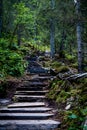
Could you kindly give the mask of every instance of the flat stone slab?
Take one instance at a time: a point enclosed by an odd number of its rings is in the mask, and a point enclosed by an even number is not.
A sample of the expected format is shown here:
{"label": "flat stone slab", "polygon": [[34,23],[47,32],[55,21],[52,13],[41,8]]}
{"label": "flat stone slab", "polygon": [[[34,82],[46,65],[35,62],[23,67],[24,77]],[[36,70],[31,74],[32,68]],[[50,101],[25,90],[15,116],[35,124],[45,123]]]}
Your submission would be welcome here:
{"label": "flat stone slab", "polygon": [[38,94],[39,95],[48,93],[47,89],[46,91],[16,91],[15,95],[21,95],[19,94],[23,95],[27,94],[32,95],[37,95]]}
{"label": "flat stone slab", "polygon": [[37,78],[41,81],[46,81],[50,80],[54,78],[54,76],[40,76]]}
{"label": "flat stone slab", "polygon": [[52,110],[52,108],[42,107],[34,107],[30,108],[4,108],[0,109],[0,112],[3,113],[14,113],[12,112],[17,113],[21,113],[22,112],[27,113],[31,112],[29,113],[38,113],[50,111]]}
{"label": "flat stone slab", "polygon": [[45,76],[43,77],[47,76],[51,76],[50,73],[40,73],[39,76]]}
{"label": "flat stone slab", "polygon": [[6,105],[10,103],[11,101],[11,99],[0,99],[0,104],[2,105]]}
{"label": "flat stone slab", "polygon": [[48,71],[50,71],[39,66],[33,66],[33,65],[27,69],[30,70],[27,72],[39,74],[44,73],[48,74]]}
{"label": "flat stone slab", "polygon": [[49,83],[37,82],[30,82],[24,85],[35,86],[47,86],[48,84]]}
{"label": "flat stone slab", "polygon": [[25,81],[27,81],[38,82],[36,81],[41,82],[39,81],[43,82],[48,80],[54,77],[52,76],[41,76],[41,77],[37,75],[35,78],[34,75],[32,79],[28,79]]}
{"label": "flat stone slab", "polygon": [[20,98],[25,98],[29,99],[27,98],[31,99],[35,98],[35,99],[39,98],[37,99],[43,99],[47,97],[43,96],[36,96],[30,95],[32,96],[28,95],[30,96],[26,95],[14,95],[15,97]]}
{"label": "flat stone slab", "polygon": [[52,120],[0,120],[0,130],[55,130],[55,129],[60,127],[60,122]]}
{"label": "flat stone slab", "polygon": [[46,97],[44,96],[36,96],[30,95],[32,96],[24,95],[14,95],[14,96],[17,100],[19,102],[26,102],[24,101],[31,102],[36,102],[34,101],[38,102],[36,101],[40,102],[46,99]]}
{"label": "flat stone slab", "polygon": [[0,113],[0,119],[5,119],[3,120],[9,119],[7,120],[12,119],[17,119],[15,120],[20,119],[22,120],[23,119],[28,119],[32,120],[39,119],[41,120],[50,118],[54,115],[53,114],[45,113]]}
{"label": "flat stone slab", "polygon": [[43,90],[43,86],[28,86],[24,87],[26,86],[22,86],[18,88],[17,87],[17,91],[42,91]]}
{"label": "flat stone slab", "polygon": [[25,102],[25,101],[29,102],[33,102],[37,101],[40,102],[44,100],[45,99],[47,98],[44,96],[39,96],[35,95],[37,96],[29,95],[31,96],[25,95],[14,95],[14,96],[17,100],[19,102]]}
{"label": "flat stone slab", "polygon": [[14,103],[10,105],[8,105],[8,108],[17,108],[22,107],[20,108],[25,107],[40,107],[45,106],[45,103],[41,102],[32,102],[34,103],[25,102],[21,103],[23,102],[19,103]]}
{"label": "flat stone slab", "polygon": [[45,76],[47,75],[43,76],[44,75],[38,77],[39,80],[48,80],[52,78],[54,78],[54,76]]}

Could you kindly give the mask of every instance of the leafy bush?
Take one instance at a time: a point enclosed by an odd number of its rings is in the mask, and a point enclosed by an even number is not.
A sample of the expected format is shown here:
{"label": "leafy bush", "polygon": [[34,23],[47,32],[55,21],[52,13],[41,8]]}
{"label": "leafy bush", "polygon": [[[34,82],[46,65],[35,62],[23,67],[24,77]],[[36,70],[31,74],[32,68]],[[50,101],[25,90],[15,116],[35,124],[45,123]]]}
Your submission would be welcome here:
{"label": "leafy bush", "polygon": [[83,108],[77,108],[79,109],[75,109],[72,111],[67,111],[66,114],[67,119],[66,117],[66,122],[68,122],[68,130],[84,130],[82,129],[86,130],[87,128],[87,126],[83,125],[85,124],[81,122],[85,122],[87,113],[87,108],[81,109]]}
{"label": "leafy bush", "polygon": [[27,63],[23,60],[23,56],[22,54],[20,50],[19,52],[18,46],[15,44],[10,45],[8,41],[9,40],[1,39],[0,42],[0,77],[3,77],[8,75],[17,76],[21,76],[24,72],[26,64]]}
{"label": "leafy bush", "polygon": [[[50,90],[47,96],[50,99],[54,101],[58,104],[58,110],[60,109],[62,113],[62,115],[59,110],[58,117],[60,114],[62,119],[62,124],[60,130],[62,129],[67,130],[87,130],[87,124],[86,126],[87,116],[87,78],[82,78],[81,80],[81,78],[75,81],[71,82],[67,80],[61,80],[58,78],[57,78],[53,80],[50,85]],[[67,110],[65,110],[65,109],[68,104],[71,104],[71,108]]]}

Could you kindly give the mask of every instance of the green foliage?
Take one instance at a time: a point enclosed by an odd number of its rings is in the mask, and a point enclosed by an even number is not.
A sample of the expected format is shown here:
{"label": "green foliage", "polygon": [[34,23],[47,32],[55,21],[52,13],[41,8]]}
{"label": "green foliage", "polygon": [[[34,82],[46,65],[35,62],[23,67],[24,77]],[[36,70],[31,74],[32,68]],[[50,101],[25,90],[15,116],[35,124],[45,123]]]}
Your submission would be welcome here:
{"label": "green foliage", "polygon": [[[58,79],[55,80],[52,82],[50,88],[51,86],[51,88],[48,95],[49,98],[54,100],[58,103],[62,103],[60,102],[65,103],[67,98],[71,96],[70,95],[66,90],[65,92],[65,89],[68,89],[66,88],[67,86],[66,87],[67,82],[62,80],[56,80]],[[64,87],[64,90],[63,89]]]}
{"label": "green foliage", "polygon": [[18,4],[13,5],[13,6],[15,10],[15,11],[14,15],[15,19],[14,23],[17,24],[17,23],[22,24],[27,24],[28,22],[29,20],[32,25],[33,23],[33,18],[32,20],[33,15],[32,17],[32,12],[30,12],[30,8],[26,7],[25,4],[26,3],[21,2]]}
{"label": "green foliage", "polygon": [[83,122],[85,122],[87,113],[87,108],[83,109],[81,108],[77,108],[79,109],[75,109],[72,111],[67,111],[66,113],[67,117],[66,115],[67,119],[66,117],[66,123],[68,120],[68,130],[82,130],[83,128],[87,128],[87,127],[84,126]]}
{"label": "green foliage", "polygon": [[17,76],[21,76],[24,72],[25,68],[26,64],[25,66],[26,62],[23,60],[23,56],[21,52],[21,50],[20,52],[17,46],[18,45],[13,44],[11,47],[10,45],[8,41],[8,40],[1,39],[0,42],[0,77],[3,77],[7,75]]}
{"label": "green foliage", "polygon": [[72,55],[66,54],[65,57],[68,62],[74,63],[76,61],[76,57]]}
{"label": "green foliage", "polygon": [[68,66],[67,66],[61,62],[56,61],[52,61],[52,63],[50,63],[51,67],[55,70],[56,73],[66,72],[70,70],[69,69]]}
{"label": "green foliage", "polygon": [[55,62],[52,62],[51,66],[54,68],[57,68],[61,66],[63,64],[57,61],[53,61]]}
{"label": "green foliage", "polygon": [[70,68],[71,67],[78,69],[78,63],[76,62],[77,63],[70,64]]}
{"label": "green foliage", "polygon": [[87,97],[86,93],[87,89],[87,78],[79,79],[76,81],[71,82],[64,80],[66,81],[62,80],[61,80],[57,78],[58,79],[56,79],[52,81],[50,86],[50,90],[48,94],[48,98],[50,98],[50,99],[55,101],[59,105],[57,106],[61,106],[70,102],[71,106],[71,108],[70,109],[65,111],[65,109],[64,109],[66,106],[62,108],[60,107],[59,108],[59,109],[63,109],[64,110],[64,114],[61,116],[65,116],[62,118],[64,118],[63,123],[65,127],[65,123],[67,126],[66,125],[67,130],[84,130],[82,129],[86,130],[87,128],[87,126],[84,126],[85,120],[86,122],[87,110]]}
{"label": "green foliage", "polygon": [[62,66],[58,68],[57,67],[57,72],[65,72],[69,71],[69,70],[68,66]]}

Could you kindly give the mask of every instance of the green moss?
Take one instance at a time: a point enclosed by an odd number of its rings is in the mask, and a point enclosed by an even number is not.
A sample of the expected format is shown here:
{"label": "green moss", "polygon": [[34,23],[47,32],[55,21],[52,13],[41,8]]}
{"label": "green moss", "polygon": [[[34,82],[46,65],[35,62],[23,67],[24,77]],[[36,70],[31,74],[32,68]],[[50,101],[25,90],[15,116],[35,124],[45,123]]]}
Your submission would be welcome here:
{"label": "green moss", "polygon": [[63,120],[64,125],[67,124],[67,130],[71,130],[71,127],[74,130],[82,130],[83,127],[82,124],[85,120],[86,119],[87,111],[87,78],[83,78],[72,82],[65,81],[63,80],[57,79],[53,81],[52,82],[51,86],[50,87],[49,95],[50,99],[54,100],[58,105],[58,108],[60,103],[60,110],[64,108],[61,108],[62,104],[66,104],[67,103],[67,99],[71,98],[71,97],[73,98],[72,105],[71,109],[70,110],[66,112],[67,111],[64,111]]}
{"label": "green moss", "polygon": [[68,61],[74,63],[76,59],[76,57],[68,54],[66,54],[65,57]]}
{"label": "green moss", "polygon": [[65,103],[68,97],[70,97],[70,94],[69,93],[64,91],[63,89],[61,92],[60,90],[60,92],[57,96],[56,102],[60,102]]}
{"label": "green moss", "polygon": [[45,67],[50,67],[51,64],[50,61],[45,61],[43,65]]}
{"label": "green moss", "polygon": [[55,71],[55,72],[59,73],[57,72],[64,72],[69,71],[69,70],[68,66],[62,65],[62,63],[56,61],[52,63],[51,66]]}
{"label": "green moss", "polygon": [[87,87],[87,78],[81,78],[83,79],[78,79],[77,82],[78,83],[81,85],[82,82],[82,87],[85,88],[83,87]]}
{"label": "green moss", "polygon": [[70,65],[70,66],[74,68],[78,69],[78,63],[76,62]]}
{"label": "green moss", "polygon": [[63,64],[57,61],[55,61],[53,62],[52,60],[51,66],[54,68],[55,68],[59,67]]}
{"label": "green moss", "polygon": [[81,93],[81,90],[79,89],[71,89],[71,91],[69,92],[71,96],[75,97],[77,95]]}
{"label": "green moss", "polygon": [[65,103],[67,98],[71,96],[70,95],[66,90],[66,83],[68,82],[61,80],[54,80],[51,84],[49,93],[48,94],[48,98],[55,100],[56,102],[60,102]]}
{"label": "green moss", "polygon": [[66,72],[70,70],[69,69],[68,66],[61,66],[55,69],[58,73],[62,72]]}

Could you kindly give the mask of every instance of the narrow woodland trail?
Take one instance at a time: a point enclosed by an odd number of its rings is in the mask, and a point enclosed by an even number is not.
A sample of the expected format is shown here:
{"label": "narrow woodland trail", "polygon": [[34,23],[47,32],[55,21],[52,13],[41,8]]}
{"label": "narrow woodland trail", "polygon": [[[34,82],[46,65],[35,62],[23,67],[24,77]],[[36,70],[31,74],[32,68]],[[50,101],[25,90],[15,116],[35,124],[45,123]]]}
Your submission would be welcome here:
{"label": "narrow woodland trail", "polygon": [[17,89],[15,94],[14,95],[15,102],[2,109],[0,109],[0,130],[58,130],[56,129],[60,126],[60,122],[56,121],[55,121],[54,117],[53,108],[49,108],[48,105],[47,101],[46,103],[46,98],[45,94],[49,91],[48,88],[49,82],[48,82],[52,76],[48,73],[47,74],[47,70],[46,70],[39,65],[37,61],[37,58],[32,58],[30,59],[29,60],[29,64],[28,71],[30,71],[33,78],[30,80],[24,80],[25,84],[18,88]]}

